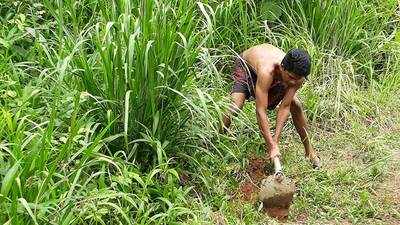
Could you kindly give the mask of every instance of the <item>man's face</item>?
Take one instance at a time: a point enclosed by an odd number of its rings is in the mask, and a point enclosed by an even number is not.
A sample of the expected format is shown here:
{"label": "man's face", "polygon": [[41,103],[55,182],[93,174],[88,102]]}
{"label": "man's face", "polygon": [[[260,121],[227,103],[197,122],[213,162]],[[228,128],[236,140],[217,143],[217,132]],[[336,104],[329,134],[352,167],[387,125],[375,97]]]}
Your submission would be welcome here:
{"label": "man's face", "polygon": [[290,85],[294,85],[298,83],[298,82],[302,82],[304,78],[304,77],[298,75],[290,72],[286,70],[283,69],[281,75],[282,73],[282,78],[284,82]]}

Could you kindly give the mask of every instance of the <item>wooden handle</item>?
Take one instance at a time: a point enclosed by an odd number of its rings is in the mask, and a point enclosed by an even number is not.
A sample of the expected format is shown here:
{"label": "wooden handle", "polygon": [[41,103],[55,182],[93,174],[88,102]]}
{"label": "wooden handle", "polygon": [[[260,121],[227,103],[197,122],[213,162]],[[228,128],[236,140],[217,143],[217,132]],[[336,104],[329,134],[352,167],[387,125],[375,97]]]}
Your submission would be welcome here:
{"label": "wooden handle", "polygon": [[274,164],[274,167],[275,173],[280,172],[282,171],[282,167],[279,157],[275,157],[273,160]]}
{"label": "wooden handle", "polygon": [[275,174],[274,173],[275,178],[278,182],[282,182],[284,178],[284,173],[283,175],[282,167],[279,157],[275,157],[273,161],[274,162],[274,166]]}

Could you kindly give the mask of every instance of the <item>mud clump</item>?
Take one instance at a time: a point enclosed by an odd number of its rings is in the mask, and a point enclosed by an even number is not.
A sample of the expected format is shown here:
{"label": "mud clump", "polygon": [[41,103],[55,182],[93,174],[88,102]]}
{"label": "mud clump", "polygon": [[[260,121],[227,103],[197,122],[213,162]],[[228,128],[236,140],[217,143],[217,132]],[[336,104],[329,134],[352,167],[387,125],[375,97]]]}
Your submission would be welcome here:
{"label": "mud clump", "polygon": [[283,220],[287,219],[289,208],[292,202],[295,189],[295,184],[288,178],[284,178],[280,183],[276,180],[275,176],[271,175],[262,181],[261,184],[260,190],[258,195],[258,199],[263,202],[264,209],[266,213],[270,216],[278,219]]}
{"label": "mud clump", "polygon": [[267,176],[266,171],[268,167],[266,158],[260,157],[256,157],[252,156],[249,160],[249,165],[246,171],[248,175],[242,182],[239,187],[238,193],[241,200],[248,202],[255,203],[259,201],[263,202],[263,211],[268,215],[282,221],[287,220],[289,209],[293,199],[293,195],[295,191],[295,184],[289,178],[285,178],[280,182],[277,181],[273,175]]}

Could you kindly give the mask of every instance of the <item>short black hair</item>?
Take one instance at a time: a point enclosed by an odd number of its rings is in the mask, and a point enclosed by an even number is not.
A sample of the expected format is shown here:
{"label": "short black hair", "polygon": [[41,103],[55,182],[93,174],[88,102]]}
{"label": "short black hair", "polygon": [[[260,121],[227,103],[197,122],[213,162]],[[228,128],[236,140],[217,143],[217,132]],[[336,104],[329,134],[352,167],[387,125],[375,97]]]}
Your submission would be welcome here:
{"label": "short black hair", "polygon": [[310,74],[311,68],[311,60],[309,55],[305,50],[299,49],[291,49],[285,56],[283,59],[281,64],[284,69],[288,71],[297,75],[302,76],[306,78]]}

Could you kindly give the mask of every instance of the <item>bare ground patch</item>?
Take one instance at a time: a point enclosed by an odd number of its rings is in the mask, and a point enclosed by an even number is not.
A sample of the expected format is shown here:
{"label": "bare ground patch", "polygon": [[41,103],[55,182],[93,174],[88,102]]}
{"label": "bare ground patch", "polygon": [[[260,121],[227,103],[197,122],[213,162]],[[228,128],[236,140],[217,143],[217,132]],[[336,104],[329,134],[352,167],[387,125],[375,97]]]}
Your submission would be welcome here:
{"label": "bare ground patch", "polygon": [[382,216],[382,220],[387,224],[400,224],[400,165],[400,150],[394,150],[391,161],[390,165],[390,171],[387,176],[387,178],[379,186],[376,192],[377,198],[385,205],[389,206],[388,208]]}

